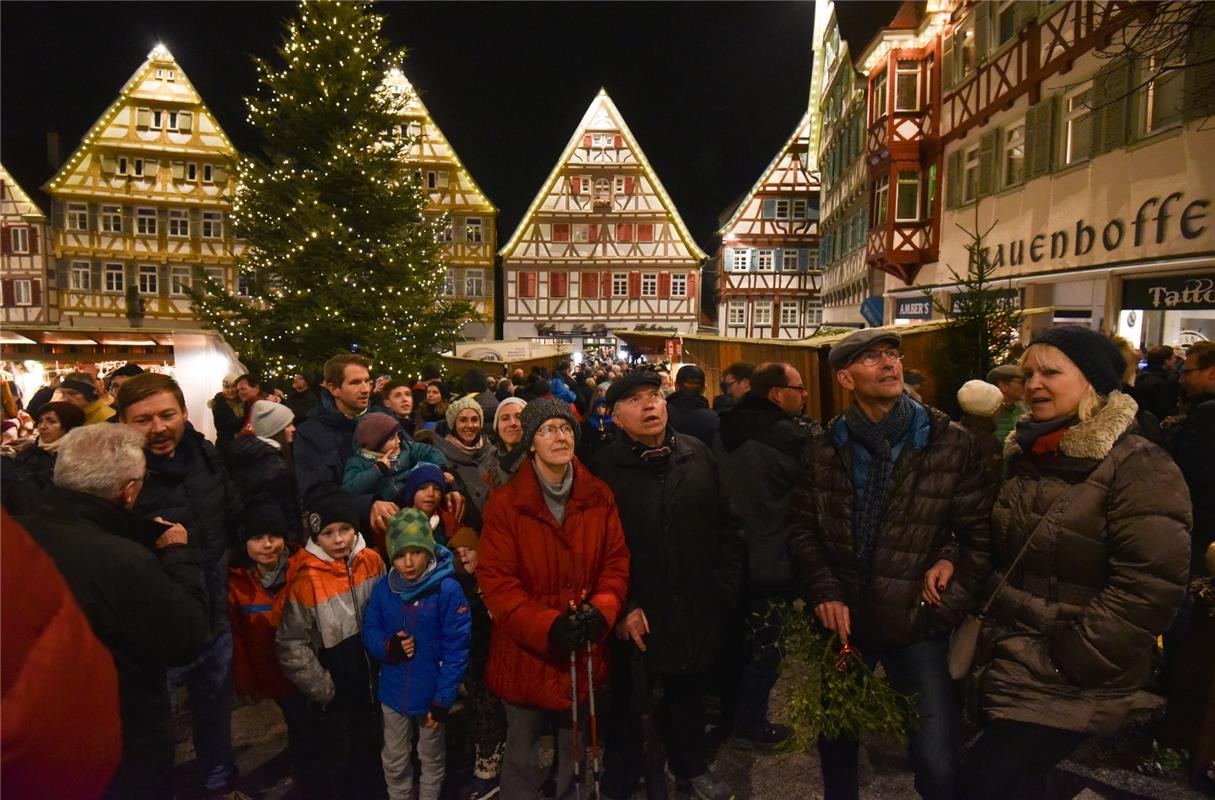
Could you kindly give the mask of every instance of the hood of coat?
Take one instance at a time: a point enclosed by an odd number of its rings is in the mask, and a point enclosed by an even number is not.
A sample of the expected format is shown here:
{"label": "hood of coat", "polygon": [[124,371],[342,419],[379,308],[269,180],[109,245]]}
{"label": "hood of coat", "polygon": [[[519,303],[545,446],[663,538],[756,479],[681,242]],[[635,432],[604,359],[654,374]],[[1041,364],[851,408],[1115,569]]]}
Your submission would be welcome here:
{"label": "hood of coat", "polygon": [[[1059,444],[1059,453],[1066,457],[1099,461],[1105,458],[1118,440],[1135,425],[1135,418],[1139,408],[1136,401],[1125,393],[1115,390],[1109,394],[1107,401],[1092,417],[1069,428]],[[1004,455],[1006,459],[1022,452],[1015,440],[1016,427],[1005,438]],[[1028,414],[1020,419],[1028,419]]]}
{"label": "hood of coat", "polygon": [[720,434],[726,451],[731,452],[768,429],[776,423],[789,417],[780,407],[766,398],[752,394],[748,394],[721,417]]}
{"label": "hood of coat", "polygon": [[[298,570],[313,569],[329,572],[336,575],[346,576],[348,565],[352,564],[357,555],[367,547],[362,533],[358,533],[357,537],[349,555],[345,559],[340,561],[328,555],[315,539],[309,538],[306,544],[299,554],[298,562],[293,557],[292,562],[298,564]],[[289,570],[288,581],[293,576],[296,570]]]}
{"label": "hood of coat", "polygon": [[226,457],[229,467],[233,469],[238,469],[254,463],[269,456],[282,458],[282,451],[277,445],[273,446],[261,438],[253,436],[238,436],[233,438],[228,447]]}
{"label": "hood of coat", "polygon": [[166,525],[144,517],[116,503],[103,498],[63,487],[51,485],[43,495],[41,510],[67,518],[79,518],[86,520],[119,537],[153,548],[155,542],[167,529]]}

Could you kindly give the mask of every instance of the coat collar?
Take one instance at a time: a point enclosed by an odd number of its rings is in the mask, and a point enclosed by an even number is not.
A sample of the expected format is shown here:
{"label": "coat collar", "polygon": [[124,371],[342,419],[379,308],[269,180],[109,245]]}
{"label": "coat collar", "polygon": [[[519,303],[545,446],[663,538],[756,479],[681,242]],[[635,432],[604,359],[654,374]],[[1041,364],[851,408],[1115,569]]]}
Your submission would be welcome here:
{"label": "coat collar", "polygon": [[115,502],[74,490],[52,485],[47,490],[42,500],[43,510],[67,518],[82,518],[117,536],[142,544],[150,548],[166,529],[165,525],[138,515]]}
{"label": "coat collar", "polygon": [[[1136,401],[1128,395],[1116,390],[1109,394],[1107,401],[1090,419],[1081,422],[1068,429],[1059,446],[1059,454],[1072,458],[1099,461],[1106,457],[1120,438],[1134,426],[1138,407]],[[1015,426],[1005,439],[1004,454],[1005,460],[1022,452],[1015,440],[1016,431]]]}
{"label": "coat collar", "polygon": [[[563,527],[557,525],[545,502],[540,484],[540,477],[536,474],[531,458],[524,458],[509,485],[514,488],[516,504],[519,511],[534,518],[547,521],[558,528]],[[572,462],[574,472],[572,485],[567,503],[566,521],[570,519],[572,509],[590,506],[598,496],[599,492],[593,481],[591,473],[575,458]]]}

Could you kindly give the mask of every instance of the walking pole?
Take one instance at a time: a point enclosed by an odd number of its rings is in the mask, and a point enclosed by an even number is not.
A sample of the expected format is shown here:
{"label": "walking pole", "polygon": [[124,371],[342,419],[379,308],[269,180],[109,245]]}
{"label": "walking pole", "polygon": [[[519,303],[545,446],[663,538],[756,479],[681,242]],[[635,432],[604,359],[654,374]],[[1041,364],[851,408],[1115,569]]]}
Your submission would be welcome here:
{"label": "walking pole", "polygon": [[597,720],[594,690],[592,642],[588,641],[586,645],[586,659],[589,712],[588,724],[591,744],[590,749],[592,779],[594,796],[597,800],[601,800],[601,788],[600,784],[601,770],[597,732]]}
{"label": "walking pole", "polygon": [[[576,648],[569,654],[571,685],[571,754],[576,800],[581,800],[581,755],[579,751],[578,704]],[[572,612],[575,608],[572,599],[569,604]],[[559,747],[555,750],[559,753]]]}

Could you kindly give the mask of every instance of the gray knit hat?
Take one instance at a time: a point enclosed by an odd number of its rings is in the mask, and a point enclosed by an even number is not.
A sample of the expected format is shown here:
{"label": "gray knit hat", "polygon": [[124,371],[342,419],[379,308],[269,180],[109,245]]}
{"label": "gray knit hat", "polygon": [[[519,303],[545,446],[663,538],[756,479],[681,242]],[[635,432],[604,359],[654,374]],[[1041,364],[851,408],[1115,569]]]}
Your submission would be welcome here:
{"label": "gray knit hat", "polygon": [[466,396],[454,401],[450,403],[446,411],[446,419],[448,430],[453,433],[455,433],[456,421],[460,413],[465,410],[475,410],[484,424],[484,412],[483,408],[477,400],[471,396]]}
{"label": "gray knit hat", "polygon": [[571,410],[568,403],[554,398],[541,398],[528,403],[521,415],[521,422],[523,430],[523,437],[519,448],[524,452],[528,451],[539,428],[547,421],[553,419],[560,419],[568,422],[573,429],[576,443],[580,436],[580,425]]}

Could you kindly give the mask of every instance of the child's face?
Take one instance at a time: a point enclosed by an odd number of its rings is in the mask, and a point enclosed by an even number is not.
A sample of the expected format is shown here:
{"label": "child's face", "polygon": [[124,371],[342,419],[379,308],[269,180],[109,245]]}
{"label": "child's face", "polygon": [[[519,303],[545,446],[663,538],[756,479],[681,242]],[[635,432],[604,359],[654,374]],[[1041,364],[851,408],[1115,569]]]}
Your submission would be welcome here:
{"label": "child's face", "polygon": [[393,566],[401,577],[408,581],[417,580],[424,572],[431,556],[426,550],[419,548],[407,548],[393,560]]}
{"label": "child's face", "polygon": [[442,495],[441,491],[437,484],[431,483],[426,483],[415,493],[413,506],[429,516],[433,514],[438,510]]}
{"label": "child's face", "polygon": [[285,545],[284,537],[277,534],[269,533],[247,539],[246,548],[248,556],[257,564],[265,566],[272,566],[277,563]]}
{"label": "child's face", "polygon": [[391,458],[396,456],[400,451],[400,438],[397,436],[393,436],[384,444],[384,452],[387,457]]}
{"label": "child's face", "polygon": [[328,556],[336,560],[342,560],[349,556],[354,546],[357,536],[357,532],[353,526],[345,522],[335,522],[323,528],[316,538],[317,543]]}
{"label": "child's face", "polygon": [[478,563],[478,550],[471,548],[462,546],[456,548],[456,554],[463,565],[466,572],[471,575],[475,573]]}

